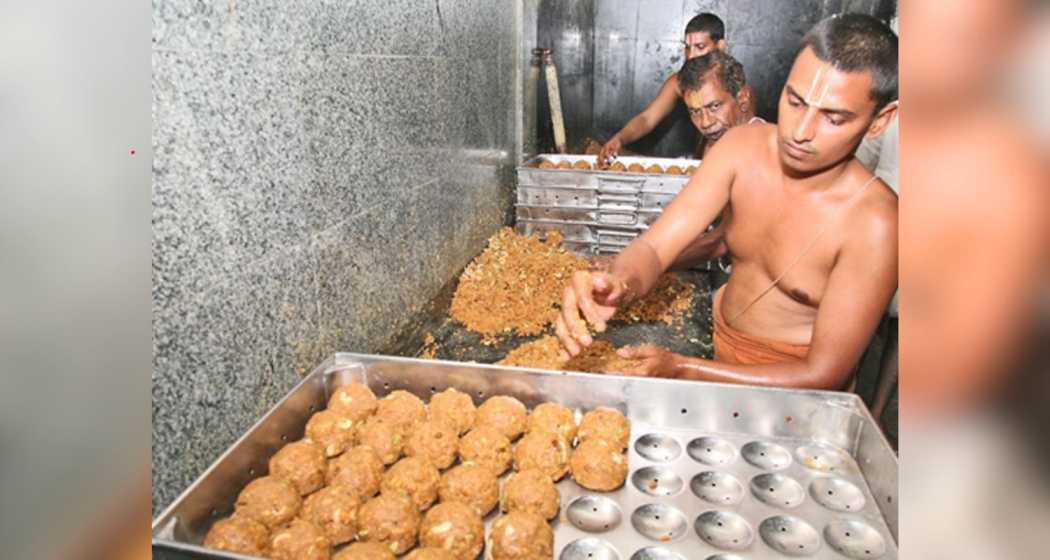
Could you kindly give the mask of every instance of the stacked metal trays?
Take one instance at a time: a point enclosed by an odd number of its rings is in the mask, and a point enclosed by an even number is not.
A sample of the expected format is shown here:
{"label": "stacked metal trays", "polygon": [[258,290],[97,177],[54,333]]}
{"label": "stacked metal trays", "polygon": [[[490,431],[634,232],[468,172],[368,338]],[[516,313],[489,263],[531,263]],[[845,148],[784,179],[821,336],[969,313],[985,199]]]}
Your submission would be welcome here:
{"label": "stacked metal trays", "polygon": [[152,524],[154,558],[245,558],[239,555],[205,549],[199,545],[213,521],[230,513],[237,494],[247,482],[266,473],[268,458],[287,442],[301,438],[308,416],[323,407],[334,388],[354,381],[365,382],[380,396],[401,388],[424,398],[451,386],[472,396],[478,403],[493,395],[511,395],[531,407],[550,400],[581,411],[607,405],[623,411],[632,422],[629,479],[621,489],[608,493],[591,493],[567,478],[559,483],[563,511],[555,523],[555,559],[587,560],[825,558],[896,558],[898,460],[857,395],[845,393],[773,389],[683,381],[593,375],[356,354],[337,354],[322,363],[212,465]]}
{"label": "stacked metal trays", "polygon": [[[558,230],[564,235],[563,246],[574,252],[591,255],[617,253],[656,220],[663,209],[688,182],[690,176],[646,173],[567,169],[541,169],[536,166],[540,160],[548,160],[556,164],[565,161],[587,161],[593,169],[597,156],[542,154],[517,167],[517,198],[515,206],[517,231],[526,235],[541,231]],[[699,160],[624,156],[616,159],[628,166],[636,162],[646,167],[657,163],[664,169],[674,164],[683,169],[700,164]]]}

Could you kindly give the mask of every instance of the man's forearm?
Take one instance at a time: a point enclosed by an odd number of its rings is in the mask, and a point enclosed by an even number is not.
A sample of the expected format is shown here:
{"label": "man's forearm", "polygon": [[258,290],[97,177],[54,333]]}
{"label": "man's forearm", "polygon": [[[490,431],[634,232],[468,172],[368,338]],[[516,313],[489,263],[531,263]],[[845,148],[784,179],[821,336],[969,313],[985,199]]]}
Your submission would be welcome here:
{"label": "man's forearm", "polygon": [[673,376],[680,379],[777,387],[838,390],[842,383],[833,376],[816,374],[805,360],[800,360],[771,364],[759,364],[753,365],[731,364],[700,358],[680,356],[677,362]]}
{"label": "man's forearm", "polygon": [[724,242],[725,226],[723,221],[710,231],[705,232],[691,242],[675,260],[669,268],[673,270],[683,270],[704,262],[720,258],[728,252]]}
{"label": "man's forearm", "polygon": [[626,292],[623,304],[645,295],[654,287],[659,277],[664,271],[656,252],[644,239],[638,238],[633,241],[621,252],[617,256],[610,268],[610,272],[617,278],[624,282]]}
{"label": "man's forearm", "polygon": [[639,114],[630,120],[617,134],[621,141],[622,145],[626,145],[634,142],[648,134],[655,127],[644,114]]}

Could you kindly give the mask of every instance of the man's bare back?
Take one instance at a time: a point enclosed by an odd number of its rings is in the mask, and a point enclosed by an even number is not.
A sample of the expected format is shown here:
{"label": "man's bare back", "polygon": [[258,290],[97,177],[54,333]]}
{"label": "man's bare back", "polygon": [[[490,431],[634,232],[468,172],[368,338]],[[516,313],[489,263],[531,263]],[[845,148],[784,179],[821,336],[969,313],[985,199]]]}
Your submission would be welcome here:
{"label": "man's bare back", "polygon": [[[879,180],[865,187],[872,175],[854,160],[836,177],[809,178],[804,189],[782,172],[777,151],[775,125],[755,123],[736,130],[731,146],[738,164],[729,199],[725,238],[734,271],[721,298],[722,312],[735,328],[756,336],[793,344],[810,344],[817,313],[831,273],[842,254],[856,249],[865,233],[887,227],[896,227],[897,199],[890,189]],[[801,261],[740,316],[736,317],[794,262],[819,233],[820,238]]]}

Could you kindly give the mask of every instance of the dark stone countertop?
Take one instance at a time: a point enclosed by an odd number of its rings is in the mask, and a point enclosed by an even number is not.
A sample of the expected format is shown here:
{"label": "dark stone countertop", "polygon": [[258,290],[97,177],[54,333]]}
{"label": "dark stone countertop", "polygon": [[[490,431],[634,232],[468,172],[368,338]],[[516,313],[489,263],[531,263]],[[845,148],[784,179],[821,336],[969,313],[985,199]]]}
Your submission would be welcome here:
{"label": "dark stone countertop", "polygon": [[[470,331],[449,317],[448,311],[457,282],[454,280],[441,291],[405,330],[400,333],[392,344],[380,353],[410,357],[418,357],[424,352],[426,334],[433,335],[436,348],[435,359],[467,362],[492,363],[499,361],[509,352],[520,345],[553,333],[553,327],[536,336],[509,336],[501,338],[494,344],[484,344],[482,335]],[[605,333],[597,335],[596,339],[609,341],[618,347],[648,343],[659,345],[681,354],[710,358],[713,352],[711,338],[712,327],[711,314],[712,287],[716,280],[716,274],[704,271],[686,271],[677,273],[682,280],[695,286],[693,305],[681,319],[670,325],[660,322],[644,322],[634,323],[612,322]]]}

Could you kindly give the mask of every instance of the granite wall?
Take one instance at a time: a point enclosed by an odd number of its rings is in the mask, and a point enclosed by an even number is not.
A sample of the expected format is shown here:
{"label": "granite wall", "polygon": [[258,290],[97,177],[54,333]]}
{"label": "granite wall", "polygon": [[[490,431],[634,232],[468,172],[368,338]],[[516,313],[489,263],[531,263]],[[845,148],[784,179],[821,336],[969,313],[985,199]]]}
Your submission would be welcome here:
{"label": "granite wall", "polygon": [[372,352],[385,346],[404,323],[471,259],[509,214],[513,162],[518,156],[516,118],[520,11],[490,0],[298,0],[153,0],[153,152],[153,509],[156,514],[314,365],[334,350]]}
{"label": "granite wall", "polygon": [[[685,23],[699,12],[714,12],[726,22],[729,52],[740,60],[757,95],[759,116],[775,122],[777,100],[800,39],[809,28],[825,16],[845,12],[867,13],[888,21],[896,11],[896,0],[643,0],[571,0],[558,9],[559,13],[577,14],[593,4],[593,23],[564,23],[572,18],[540,16],[539,46],[554,48],[559,71],[572,84],[589,83],[592,89],[581,91],[579,87],[563,89],[562,102],[567,121],[587,129],[568,129],[569,138],[592,136],[600,140],[607,140],[649,103],[668,76],[680,69],[683,62],[682,42]],[[697,137],[683,105],[679,104],[671,116],[647,137],[629,147],[641,153],[674,157],[691,152],[695,147]],[[550,118],[548,113],[539,118],[541,124]],[[593,53],[580,53],[587,48],[593,48]]]}

